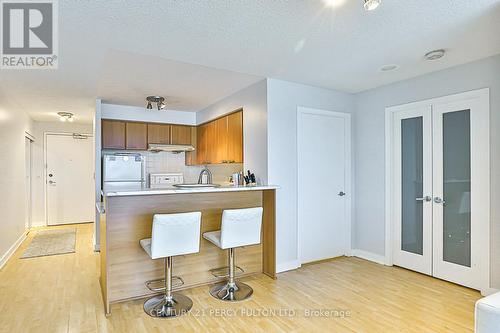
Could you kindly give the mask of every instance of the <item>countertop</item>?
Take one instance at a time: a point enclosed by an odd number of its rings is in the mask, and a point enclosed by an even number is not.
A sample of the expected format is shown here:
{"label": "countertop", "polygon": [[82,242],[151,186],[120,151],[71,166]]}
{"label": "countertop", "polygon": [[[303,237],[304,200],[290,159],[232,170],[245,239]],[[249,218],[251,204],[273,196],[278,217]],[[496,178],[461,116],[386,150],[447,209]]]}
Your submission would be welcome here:
{"label": "countertop", "polygon": [[228,185],[224,185],[214,188],[198,188],[182,189],[174,187],[156,188],[142,187],[128,187],[107,189],[105,188],[101,193],[106,197],[129,196],[157,195],[170,194],[206,193],[223,192],[253,191],[279,189],[279,186],[273,185],[238,186]]}

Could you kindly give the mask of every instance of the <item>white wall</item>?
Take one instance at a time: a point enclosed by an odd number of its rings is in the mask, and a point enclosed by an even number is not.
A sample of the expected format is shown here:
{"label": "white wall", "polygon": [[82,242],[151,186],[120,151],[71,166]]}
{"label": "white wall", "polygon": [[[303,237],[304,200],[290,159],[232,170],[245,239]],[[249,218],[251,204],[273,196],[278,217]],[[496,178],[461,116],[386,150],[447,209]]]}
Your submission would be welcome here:
{"label": "white wall", "polygon": [[355,228],[355,246],[359,249],[371,252],[380,255],[384,255],[385,249],[385,216],[384,212],[385,184],[384,174],[385,166],[385,119],[385,107],[438,97],[488,87],[490,88],[490,94],[491,172],[491,267],[492,287],[500,288],[500,206],[496,203],[500,202],[500,114],[500,55],[490,58],[397,83],[365,92],[356,95],[356,109],[354,119],[356,217]]}
{"label": "white wall", "polygon": [[[32,209],[32,226],[34,227],[46,225],[45,209],[45,190],[44,157],[44,133],[48,132],[65,133],[76,133],[93,134],[93,129],[92,124],[84,124],[64,122],[41,122],[33,121],[33,134],[35,138],[32,148],[32,196],[33,200]],[[88,158],[93,160],[94,156],[89,156]]]}
{"label": "white wall", "polygon": [[297,243],[297,106],[316,108],[338,112],[352,113],[354,106],[354,98],[351,94],[268,78],[268,180],[270,184],[275,184],[281,187],[277,192],[277,202],[276,213],[277,223],[276,227],[277,241],[277,267],[278,271],[299,267]]}
{"label": "white wall", "polygon": [[25,194],[26,190],[25,175],[25,131],[33,135],[31,128],[32,124],[30,119],[24,111],[17,109],[6,109],[0,108],[0,159],[1,157],[0,169],[0,267],[2,267],[8,257],[25,234],[25,211],[26,199]]}
{"label": "white wall", "polygon": [[244,137],[244,170],[251,170],[256,176],[259,183],[268,184],[267,161],[267,80],[262,80],[225,98],[218,102],[202,110],[197,113],[197,124],[203,123],[243,107]]}
{"label": "white wall", "polygon": [[144,107],[127,106],[102,103],[101,106],[102,119],[115,119],[133,121],[168,123],[188,125],[196,125],[196,113],[194,112],[179,111],[173,110],[149,110]]}

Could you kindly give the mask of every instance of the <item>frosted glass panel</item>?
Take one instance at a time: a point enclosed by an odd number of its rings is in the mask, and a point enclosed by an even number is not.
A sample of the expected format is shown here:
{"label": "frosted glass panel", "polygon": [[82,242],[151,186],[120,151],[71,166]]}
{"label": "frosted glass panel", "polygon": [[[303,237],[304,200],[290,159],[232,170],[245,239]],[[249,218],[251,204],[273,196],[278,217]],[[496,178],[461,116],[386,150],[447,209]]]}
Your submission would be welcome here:
{"label": "frosted glass panel", "polygon": [[401,122],[401,131],[402,181],[402,238],[401,250],[421,255],[423,254],[423,202],[415,200],[423,196],[423,117],[417,117],[415,118],[403,119]]}
{"label": "frosted glass panel", "polygon": [[443,260],[449,262],[465,266],[470,267],[471,263],[471,217],[470,192],[471,188],[470,137],[470,110],[452,112],[443,114],[443,198],[445,202],[443,209]]}

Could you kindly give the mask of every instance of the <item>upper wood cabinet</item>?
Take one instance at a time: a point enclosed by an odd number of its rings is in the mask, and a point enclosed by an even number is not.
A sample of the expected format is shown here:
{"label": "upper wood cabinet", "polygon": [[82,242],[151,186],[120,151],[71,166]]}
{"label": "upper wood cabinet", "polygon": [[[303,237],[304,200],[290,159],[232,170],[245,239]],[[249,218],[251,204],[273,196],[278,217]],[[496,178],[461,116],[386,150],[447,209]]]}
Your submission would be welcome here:
{"label": "upper wood cabinet", "polygon": [[171,144],[178,145],[187,145],[192,144],[192,126],[178,125],[171,125]]}
{"label": "upper wood cabinet", "polygon": [[126,130],[124,121],[110,120],[102,120],[102,149],[125,149],[125,134]]}
{"label": "upper wood cabinet", "polygon": [[148,131],[147,124],[145,123],[126,122],[126,142],[125,147],[126,149],[141,150],[146,150],[148,147]]}
{"label": "upper wood cabinet", "polygon": [[147,125],[148,141],[147,139],[148,144],[170,144],[171,142],[170,138],[171,134],[171,125],[165,124],[151,124],[151,123]]}
{"label": "upper wood cabinet", "polygon": [[206,164],[243,163],[243,111],[238,111],[196,127],[192,126],[167,124],[133,122],[114,120],[102,120],[102,149],[111,149],[146,150],[150,144],[195,145],[195,151],[186,153],[186,165]]}
{"label": "upper wood cabinet", "polygon": [[196,164],[202,164],[243,163],[243,116],[242,111],[239,111],[198,126],[197,131]]}
{"label": "upper wood cabinet", "polygon": [[229,163],[243,163],[243,112],[239,111],[231,114],[227,116],[227,159]]}

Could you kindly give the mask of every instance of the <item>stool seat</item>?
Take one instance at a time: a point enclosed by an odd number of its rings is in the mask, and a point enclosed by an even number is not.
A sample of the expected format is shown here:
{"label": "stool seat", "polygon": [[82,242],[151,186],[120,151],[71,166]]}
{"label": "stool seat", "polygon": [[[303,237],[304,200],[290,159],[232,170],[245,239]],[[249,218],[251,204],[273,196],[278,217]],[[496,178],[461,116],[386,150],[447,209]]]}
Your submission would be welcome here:
{"label": "stool seat", "polygon": [[147,238],[149,239],[144,239],[140,240],[140,244],[143,249],[149,256],[150,257],[152,257],[151,250],[151,238]]}
{"label": "stool seat", "polygon": [[[182,255],[190,254],[199,252],[200,240],[201,212],[191,212],[187,213],[167,214],[155,214],[153,218],[151,238],[142,239],[138,242],[151,259],[164,259],[165,278],[164,279],[164,293],[150,298],[144,303],[144,310],[149,316],[163,318],[180,316],[190,310],[193,304],[190,298],[179,293],[172,292],[172,257]],[[146,287],[153,291],[157,290],[150,288],[151,283],[159,280],[146,281]]]}
{"label": "stool seat", "polygon": [[499,292],[483,298],[477,301],[475,307],[475,332],[480,333],[493,333],[500,332],[500,292]]}
{"label": "stool seat", "polygon": [[204,238],[212,243],[216,246],[220,248],[222,248],[221,241],[221,232],[222,231],[219,230],[215,231],[207,232],[203,233],[203,238]]}
{"label": "stool seat", "polygon": [[234,302],[244,300],[250,297],[254,290],[249,286],[241,282],[235,280],[235,273],[234,252],[235,248],[259,244],[261,241],[261,231],[263,207],[255,207],[249,208],[226,210],[222,212],[221,230],[212,231],[203,233],[203,238],[210,242],[221,249],[228,250],[228,269],[229,267],[228,281],[217,284],[210,290],[210,294],[214,297],[221,300]]}

